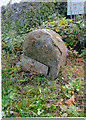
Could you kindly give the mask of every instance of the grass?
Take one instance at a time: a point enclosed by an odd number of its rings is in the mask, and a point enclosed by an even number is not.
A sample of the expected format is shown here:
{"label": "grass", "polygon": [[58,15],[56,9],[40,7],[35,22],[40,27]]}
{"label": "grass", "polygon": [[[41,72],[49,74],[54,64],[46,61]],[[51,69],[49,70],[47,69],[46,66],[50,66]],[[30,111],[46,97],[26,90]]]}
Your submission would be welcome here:
{"label": "grass", "polygon": [[[32,74],[23,70],[21,64],[20,57],[23,52],[22,49],[22,45],[24,41],[25,35],[16,35],[12,30],[11,33],[6,35],[2,33],[2,116],[5,117],[83,117],[85,116],[84,112],[84,108],[83,104],[84,104],[83,100],[84,94],[83,90],[84,88],[84,70],[83,65],[84,65],[82,61],[78,62],[76,62],[76,58],[72,52],[72,56],[68,55],[66,65],[62,68],[61,68],[59,73],[57,79],[50,79],[47,77],[43,75],[37,74]],[[73,94],[76,94],[75,101],[74,105],[69,106],[64,102],[69,99]]]}

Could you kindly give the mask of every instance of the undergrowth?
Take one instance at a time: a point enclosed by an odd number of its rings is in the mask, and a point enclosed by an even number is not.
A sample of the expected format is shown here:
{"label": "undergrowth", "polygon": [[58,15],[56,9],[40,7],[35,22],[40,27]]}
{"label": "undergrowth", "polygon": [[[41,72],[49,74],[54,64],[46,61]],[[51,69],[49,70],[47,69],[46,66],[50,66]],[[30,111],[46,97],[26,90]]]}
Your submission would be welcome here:
{"label": "undergrowth", "polygon": [[[79,104],[77,95],[83,96],[84,95],[83,91],[84,85],[83,87],[84,80],[83,75],[75,75],[77,68],[77,64],[73,60],[69,69],[70,62],[69,64],[68,62],[66,66],[67,70],[65,70],[65,75],[61,72],[66,68],[61,68],[60,72],[56,80],[47,78],[46,76],[39,74],[32,74],[28,72],[23,71],[21,64],[20,57],[21,53],[22,55],[22,50],[20,51],[21,46],[20,48],[17,48],[17,52],[12,52],[3,50],[2,53],[2,113],[3,117],[67,117],[77,117],[86,116],[84,115],[83,106],[83,101],[79,102],[81,103]],[[71,105],[69,106],[65,104],[65,101],[70,98],[73,94],[76,94],[76,99],[74,105]],[[78,66],[82,66],[82,62],[78,64],[80,65]],[[68,57],[69,60],[71,61],[72,60]]]}
{"label": "undergrowth", "polygon": [[[82,35],[84,31],[80,30],[82,29],[77,26],[77,24],[80,25],[80,23],[73,24],[71,20],[70,19],[62,18],[57,19],[55,14],[51,20],[52,21],[44,21],[41,25],[40,27],[43,28],[52,29],[61,35],[63,39],[68,47],[68,49],[67,64],[62,68],[61,68],[59,73],[57,77],[57,79],[50,79],[46,76],[38,74],[32,74],[28,72],[26,72],[22,69],[20,57],[23,52],[23,43],[25,39],[26,35],[26,32],[34,30],[36,26],[36,22],[35,24],[33,19],[30,22],[32,21],[32,28],[30,25],[28,28],[29,22],[28,24],[24,23],[25,21],[23,21],[23,17],[22,15],[20,20],[22,20],[21,25],[19,21],[18,20],[16,24],[14,21],[10,24],[11,21],[8,20],[8,15],[10,14],[5,14],[6,20],[2,19],[2,72],[2,116],[5,117],[85,117],[86,115],[84,112],[84,103],[83,99],[84,95],[83,88],[84,90],[84,78],[83,57],[81,61],[77,60],[77,58],[84,56],[86,51],[85,52],[84,45],[85,45],[84,40],[80,41],[83,38]],[[77,51],[70,48],[77,43],[78,40],[82,46],[83,44],[83,48],[80,56]],[[75,94],[75,103],[69,106],[64,102],[67,100],[74,94]],[[79,40],[77,35],[79,31],[80,32],[79,37],[81,34],[81,36],[80,40]],[[41,14],[43,15],[43,10],[42,8]],[[33,10],[32,6],[29,11]],[[50,7],[50,3],[47,7]],[[25,14],[27,16],[24,17],[30,17]],[[24,29],[20,29],[22,28],[22,25]],[[51,14],[49,11],[49,15]],[[39,20],[39,15],[38,18]],[[27,18],[26,20],[27,23]]]}

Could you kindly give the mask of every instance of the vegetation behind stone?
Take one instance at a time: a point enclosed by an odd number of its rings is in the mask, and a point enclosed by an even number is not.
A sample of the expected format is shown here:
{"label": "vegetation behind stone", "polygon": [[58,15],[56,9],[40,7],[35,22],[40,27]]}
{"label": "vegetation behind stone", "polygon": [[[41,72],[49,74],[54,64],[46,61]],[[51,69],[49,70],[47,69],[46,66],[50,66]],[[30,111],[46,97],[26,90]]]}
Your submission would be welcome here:
{"label": "vegetation behind stone", "polygon": [[32,3],[26,2],[24,3],[20,2],[22,3],[17,4],[19,3],[11,4],[13,5],[2,6],[2,33],[7,33],[12,29],[13,31],[14,29],[16,34],[25,34],[35,29],[42,28],[52,29],[53,30],[61,35],[63,40],[67,43],[66,44],[68,47],[69,48],[71,47],[76,50],[80,53],[82,52],[84,56],[85,54],[85,47],[86,43],[84,37],[85,39],[85,30],[83,25],[84,25],[83,19],[79,16],[77,22],[73,22],[72,20],[65,19],[67,18],[66,13],[67,15],[67,4],[66,2],[60,3],[62,2],[48,3]]}

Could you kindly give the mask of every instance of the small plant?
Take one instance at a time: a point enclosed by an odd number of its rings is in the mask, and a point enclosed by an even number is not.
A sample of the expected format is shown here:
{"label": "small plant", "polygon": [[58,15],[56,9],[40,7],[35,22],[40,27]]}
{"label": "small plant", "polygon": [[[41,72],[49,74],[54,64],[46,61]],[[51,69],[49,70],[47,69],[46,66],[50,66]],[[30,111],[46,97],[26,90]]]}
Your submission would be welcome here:
{"label": "small plant", "polygon": [[[81,84],[81,79],[78,78],[73,80],[71,81],[73,82],[69,82],[69,84],[64,85],[66,86],[62,86],[63,92],[66,97],[70,98],[72,93],[73,95],[75,91],[76,93],[79,92],[79,88]],[[78,79],[78,83],[76,83],[76,80]]]}

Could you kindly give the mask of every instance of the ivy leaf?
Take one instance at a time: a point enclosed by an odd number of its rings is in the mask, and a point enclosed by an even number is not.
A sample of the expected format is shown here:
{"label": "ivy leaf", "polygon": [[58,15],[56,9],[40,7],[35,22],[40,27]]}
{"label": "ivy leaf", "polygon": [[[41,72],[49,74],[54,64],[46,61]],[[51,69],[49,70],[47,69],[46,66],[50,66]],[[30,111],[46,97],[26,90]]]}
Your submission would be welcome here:
{"label": "ivy leaf", "polygon": [[60,30],[58,29],[56,29],[56,32],[60,32]]}
{"label": "ivy leaf", "polygon": [[60,20],[59,21],[59,24],[61,27],[63,22]]}
{"label": "ivy leaf", "polygon": [[52,103],[50,108],[56,109],[56,105],[53,104]]}

